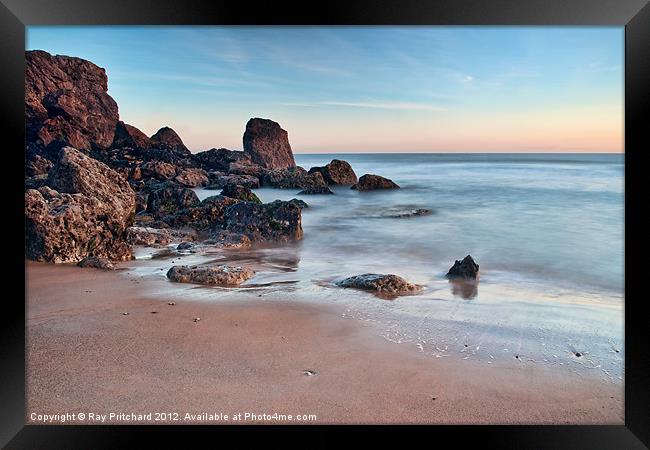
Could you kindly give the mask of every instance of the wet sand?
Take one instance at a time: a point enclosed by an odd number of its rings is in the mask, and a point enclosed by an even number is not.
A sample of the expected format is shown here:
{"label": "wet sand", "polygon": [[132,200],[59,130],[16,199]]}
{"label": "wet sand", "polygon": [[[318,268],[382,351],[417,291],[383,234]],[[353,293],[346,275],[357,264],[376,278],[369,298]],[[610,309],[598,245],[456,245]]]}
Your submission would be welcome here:
{"label": "wet sand", "polygon": [[[27,423],[43,423],[30,414],[84,413],[86,418],[65,423],[101,423],[88,420],[88,414],[152,414],[152,419],[140,423],[164,423],[153,420],[156,413],[166,413],[178,423],[255,423],[232,420],[237,413],[297,415],[315,415],[318,419],[309,423],[552,424],[623,424],[623,387],[602,380],[542,367],[523,366],[517,369],[448,358],[436,359],[417,352],[414,348],[389,342],[372,333],[367,324],[343,317],[339,307],[288,301],[277,292],[261,297],[243,294],[241,299],[213,302],[146,296],[149,281],[131,280],[117,273],[27,262],[26,385]],[[207,421],[185,420],[185,414],[226,414],[230,420]],[[297,420],[269,420],[262,423],[305,423]],[[105,423],[138,423],[106,418]]]}

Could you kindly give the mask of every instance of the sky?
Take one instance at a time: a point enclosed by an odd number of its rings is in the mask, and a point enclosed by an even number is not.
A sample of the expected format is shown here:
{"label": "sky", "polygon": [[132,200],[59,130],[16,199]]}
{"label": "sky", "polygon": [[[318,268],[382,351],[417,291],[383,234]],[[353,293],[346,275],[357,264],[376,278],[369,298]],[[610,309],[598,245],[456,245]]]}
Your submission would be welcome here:
{"label": "sky", "polygon": [[151,135],[164,125],[173,128],[193,152],[222,147],[241,150],[244,127],[250,117],[272,118],[288,131],[292,150],[298,153],[398,152],[623,152],[624,27],[442,27],[438,26],[366,27],[273,27],[35,26],[27,28],[27,48],[87,59],[107,70],[110,94],[119,105],[120,119]]}

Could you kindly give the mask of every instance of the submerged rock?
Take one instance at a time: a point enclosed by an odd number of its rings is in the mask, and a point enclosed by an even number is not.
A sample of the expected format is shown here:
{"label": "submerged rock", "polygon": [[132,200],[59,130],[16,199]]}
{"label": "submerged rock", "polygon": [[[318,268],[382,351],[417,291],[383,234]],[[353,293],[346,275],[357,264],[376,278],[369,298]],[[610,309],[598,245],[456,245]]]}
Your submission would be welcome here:
{"label": "submerged rock", "polygon": [[364,191],[384,189],[396,189],[400,187],[391,180],[377,175],[370,174],[366,174],[359,178],[358,183],[354,184],[351,188],[359,191]]}
{"label": "submerged rock", "polygon": [[260,199],[248,188],[241,185],[235,185],[229,184],[224,187],[221,193],[222,196],[238,199],[244,201],[252,202],[260,204],[262,203]]}
{"label": "submerged rock", "polygon": [[456,260],[453,266],[451,267],[446,275],[447,278],[452,278],[475,279],[479,276],[479,266],[473,259],[471,255],[467,255],[463,260]]}
{"label": "submerged rock", "polygon": [[224,229],[233,232],[247,235],[254,242],[261,242],[266,241],[283,242],[302,240],[303,232],[301,225],[301,208],[294,203],[277,200],[266,204],[259,204],[248,202],[241,202],[228,207],[224,210]]}
{"label": "submerged rock", "polygon": [[170,268],[166,275],[170,280],[175,282],[205,284],[216,285],[238,285],[252,277],[255,273],[252,269],[245,267],[235,267],[226,265],[214,266],[207,266],[174,266]]}
{"label": "submerged rock", "polygon": [[393,274],[363,274],[349,277],[335,283],[341,287],[352,288],[373,291],[381,294],[398,295],[413,293],[422,290],[420,286],[410,283],[401,277]]}
{"label": "submerged rock", "polygon": [[333,159],[330,163],[322,167],[312,167],[309,171],[309,173],[320,172],[325,181],[329,185],[353,185],[357,183],[357,176],[348,162],[341,160]]}
{"label": "submerged rock", "polygon": [[400,218],[415,217],[420,216],[424,216],[433,214],[433,210],[422,208],[418,208],[414,209],[404,209],[396,211],[388,211],[383,217]]}
{"label": "submerged rock", "polygon": [[248,121],[243,137],[243,142],[244,152],[250,155],[252,161],[257,164],[265,168],[270,169],[287,168],[296,166],[292,151],[288,139],[288,134],[286,130],[282,129],[278,123],[268,119],[253,118]]}
{"label": "submerged rock", "polygon": [[83,259],[77,264],[80,267],[85,267],[94,268],[104,270],[115,270],[115,266],[110,260],[106,258],[90,256]]}
{"label": "submerged rock", "polygon": [[316,187],[310,187],[299,192],[298,191],[298,195],[331,195],[335,193],[327,186],[318,186]]}

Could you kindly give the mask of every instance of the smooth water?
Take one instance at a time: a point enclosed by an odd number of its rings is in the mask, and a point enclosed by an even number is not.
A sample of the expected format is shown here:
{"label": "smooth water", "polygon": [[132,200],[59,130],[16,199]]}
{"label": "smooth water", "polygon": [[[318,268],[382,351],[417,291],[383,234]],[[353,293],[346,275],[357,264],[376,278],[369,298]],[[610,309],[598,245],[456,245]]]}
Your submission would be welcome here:
{"label": "smooth water", "polygon": [[[245,295],[301,301],[343,304],[344,316],[372,324],[390,342],[415,345],[419,351],[438,357],[449,356],[517,367],[532,364],[556,365],[574,371],[597,372],[610,381],[621,382],[623,373],[624,199],[624,156],[607,154],[361,154],[332,155],[298,154],[295,161],[305,168],[323,165],[335,158],[348,160],[359,177],[367,172],[384,176],[402,186],[399,190],[360,192],[342,186],[333,188],[335,195],[297,196],[298,190],[257,189],[256,194],[265,202],[280,199],[302,198],[310,207],[303,210],[304,240],[291,245],[234,252],[215,251],[207,255],[184,255],[174,263],[218,262],[253,266],[258,274],[238,289],[204,288],[165,285],[166,292],[177,291],[178,299],[187,294],[213,300]],[[396,274],[425,287],[423,293],[385,301],[367,293],[333,286],[334,279],[368,272]],[[470,253],[480,266],[480,283],[470,287],[449,282],[444,276],[452,263]],[[163,279],[170,261],[154,261],[139,271]],[[400,213],[419,208],[431,209],[432,215],[399,218]],[[200,199],[219,192],[197,189]]]}

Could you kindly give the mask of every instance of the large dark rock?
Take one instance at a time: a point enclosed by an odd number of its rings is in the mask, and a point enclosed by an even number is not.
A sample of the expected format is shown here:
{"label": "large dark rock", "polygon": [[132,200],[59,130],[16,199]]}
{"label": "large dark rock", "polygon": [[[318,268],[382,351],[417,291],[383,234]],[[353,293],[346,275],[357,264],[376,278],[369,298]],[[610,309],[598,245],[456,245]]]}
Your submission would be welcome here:
{"label": "large dark rock", "polygon": [[162,218],[168,215],[172,215],[183,209],[197,205],[200,203],[197,195],[193,190],[179,185],[172,182],[168,182],[160,185],[149,193],[147,201],[147,207],[146,211],[150,213],[156,218]]}
{"label": "large dark rock", "polygon": [[113,142],[112,147],[117,148],[130,147],[128,148],[146,149],[150,148],[152,143],[149,138],[141,131],[137,128],[121,121],[119,121],[116,126],[114,139]]}
{"label": "large dark rock", "polygon": [[175,131],[168,127],[163,127],[150,137],[153,146],[163,149],[171,150],[181,154],[191,155],[190,150],[186,147],[181,139]]}
{"label": "large dark rock", "polygon": [[177,169],[176,171],[176,166],[170,163],[159,161],[149,161],[141,166],[140,169],[141,176],[145,178],[154,178],[158,180],[170,180],[176,177]]}
{"label": "large dark rock", "polygon": [[355,190],[364,191],[386,189],[396,189],[400,187],[391,180],[377,175],[370,174],[366,174],[359,178],[358,182],[350,188]]}
{"label": "large dark rock", "polygon": [[236,267],[225,265],[213,266],[201,265],[199,266],[174,266],[167,271],[167,276],[170,280],[175,282],[205,284],[214,285],[222,285],[226,286],[233,285],[238,285],[252,277],[256,273],[248,267]]}
{"label": "large dark rock", "polygon": [[86,150],[107,148],[113,143],[115,131],[118,120],[118,105],[108,94],[108,82],[105,70],[88,61],[79,58],[59,55],[55,56],[40,50],[26,51],[25,94],[26,140],[44,148],[54,142],[59,143],[58,148],[67,145]]}
{"label": "large dark rock", "polygon": [[209,150],[197,153],[193,155],[194,161],[204,169],[208,171],[220,171],[225,173],[230,171],[230,166],[232,163],[236,163],[244,165],[249,165],[253,164],[250,155],[242,151],[235,151],[222,148],[218,149],[214,148]]}
{"label": "large dark rock", "polygon": [[319,171],[309,174],[303,167],[298,166],[290,168],[270,170],[261,178],[261,185],[281,189],[304,189],[320,187],[328,187]]}
{"label": "large dark rock", "polygon": [[479,274],[479,266],[473,259],[471,255],[467,255],[463,260],[456,260],[453,266],[451,267],[446,275],[447,278],[454,279],[476,279]]}
{"label": "large dark rock", "polygon": [[190,227],[198,230],[221,229],[224,222],[224,215],[226,208],[240,202],[240,200],[220,195],[217,195],[206,198],[200,203],[172,213],[163,217],[164,222],[175,227]]}
{"label": "large dark rock", "polygon": [[265,241],[280,242],[296,241],[302,239],[303,233],[301,225],[301,208],[292,202],[277,200],[266,204],[259,204],[248,202],[241,202],[228,207],[224,210],[224,229],[237,233],[245,234],[254,242],[261,242]]}
{"label": "large dark rock", "polygon": [[322,167],[312,167],[309,171],[309,173],[320,172],[328,185],[353,185],[357,183],[357,176],[348,162],[341,160],[333,159],[330,163]]}
{"label": "large dark rock", "polygon": [[393,274],[363,274],[346,278],[336,283],[340,287],[352,288],[373,291],[380,294],[393,295],[397,295],[410,294],[421,290],[420,286],[410,283],[401,277]]}
{"label": "large dark rock", "polygon": [[247,201],[257,203],[262,203],[260,199],[249,188],[239,185],[235,185],[229,184],[224,187],[221,193],[222,196],[238,199],[243,201]]}
{"label": "large dark rock", "polygon": [[253,162],[267,169],[274,169],[295,167],[295,162],[291,148],[288,139],[288,133],[281,128],[279,124],[271,120],[258,118],[253,118],[248,121],[243,138],[243,144],[244,152],[250,155]]}

